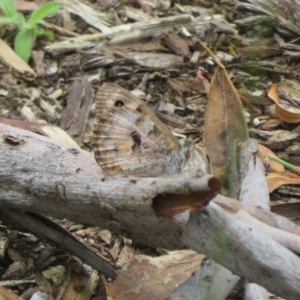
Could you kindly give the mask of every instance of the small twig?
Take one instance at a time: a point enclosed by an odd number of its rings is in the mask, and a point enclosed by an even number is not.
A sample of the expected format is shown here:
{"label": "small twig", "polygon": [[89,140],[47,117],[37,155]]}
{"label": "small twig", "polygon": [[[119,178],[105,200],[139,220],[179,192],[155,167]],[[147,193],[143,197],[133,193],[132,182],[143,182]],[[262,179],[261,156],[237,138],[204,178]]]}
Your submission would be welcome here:
{"label": "small twig", "polygon": [[200,42],[201,46],[206,50],[213,60],[220,68],[225,69],[225,67],[220,61],[207,46],[201,41]]}
{"label": "small twig", "polygon": [[104,250],[109,256],[110,257],[114,267],[117,268],[116,263],[117,259],[113,257],[112,252],[111,254],[110,250],[98,243],[93,243],[89,245],[91,246],[98,250]]}
{"label": "small twig", "polygon": [[61,27],[54,24],[49,23],[45,21],[42,20],[38,22],[41,25],[45,28],[49,30],[50,30],[54,31],[63,36],[76,37],[79,35],[71,31]]}
{"label": "small twig", "polygon": [[253,119],[257,117],[262,115],[262,114],[261,110],[254,107],[247,98],[239,94],[240,99],[246,104],[251,111],[252,112],[251,115],[251,124],[253,120]]}

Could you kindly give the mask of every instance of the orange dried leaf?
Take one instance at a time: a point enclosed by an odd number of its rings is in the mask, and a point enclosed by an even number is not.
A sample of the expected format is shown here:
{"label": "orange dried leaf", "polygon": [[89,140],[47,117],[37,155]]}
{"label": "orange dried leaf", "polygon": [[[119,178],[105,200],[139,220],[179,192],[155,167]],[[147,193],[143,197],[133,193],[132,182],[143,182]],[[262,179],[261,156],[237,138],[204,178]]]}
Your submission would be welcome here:
{"label": "orange dried leaf", "polygon": [[[265,166],[266,167],[270,169],[272,171],[278,173],[284,173],[285,171],[285,169],[283,165],[278,162],[271,160],[267,158],[267,154],[269,154],[273,156],[276,156],[270,149],[262,145],[259,145],[259,154]],[[265,165],[268,164],[267,166]]]}
{"label": "orange dried leaf", "polygon": [[269,191],[270,193],[282,185],[293,184],[300,184],[300,176],[297,175],[292,173],[281,174],[275,173],[271,173],[267,175],[267,180]]}
{"label": "orange dried leaf", "polygon": [[276,115],[282,120],[289,123],[296,123],[300,122],[300,110],[293,107],[289,107],[285,106],[280,103],[281,101],[278,95],[277,90],[278,84],[273,84],[270,89],[268,93],[268,97],[274,101],[276,105]]}

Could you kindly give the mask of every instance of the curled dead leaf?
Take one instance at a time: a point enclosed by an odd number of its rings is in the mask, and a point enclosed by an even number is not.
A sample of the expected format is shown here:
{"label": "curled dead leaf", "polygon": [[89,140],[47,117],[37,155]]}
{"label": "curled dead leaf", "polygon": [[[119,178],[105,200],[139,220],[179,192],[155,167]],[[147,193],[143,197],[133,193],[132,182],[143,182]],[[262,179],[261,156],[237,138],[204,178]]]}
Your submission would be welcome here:
{"label": "curled dead leaf", "polygon": [[300,109],[299,109],[285,105],[282,104],[277,92],[277,90],[278,84],[273,84],[270,89],[268,93],[268,97],[274,101],[276,105],[275,111],[277,116],[282,120],[289,123],[296,123],[300,122]]}
{"label": "curled dead leaf", "polygon": [[277,173],[271,173],[267,175],[267,180],[269,191],[270,193],[282,185],[293,184],[300,184],[300,176],[297,175],[292,173],[281,174]]}

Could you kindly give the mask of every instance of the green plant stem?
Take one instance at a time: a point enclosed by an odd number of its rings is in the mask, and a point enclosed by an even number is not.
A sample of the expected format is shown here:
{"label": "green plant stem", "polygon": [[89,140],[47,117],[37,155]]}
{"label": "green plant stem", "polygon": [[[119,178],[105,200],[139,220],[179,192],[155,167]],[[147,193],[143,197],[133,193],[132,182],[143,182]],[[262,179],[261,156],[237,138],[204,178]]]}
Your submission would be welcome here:
{"label": "green plant stem", "polygon": [[275,156],[269,154],[265,155],[271,160],[275,161],[281,164],[288,169],[299,175],[300,175],[300,167],[295,166]]}

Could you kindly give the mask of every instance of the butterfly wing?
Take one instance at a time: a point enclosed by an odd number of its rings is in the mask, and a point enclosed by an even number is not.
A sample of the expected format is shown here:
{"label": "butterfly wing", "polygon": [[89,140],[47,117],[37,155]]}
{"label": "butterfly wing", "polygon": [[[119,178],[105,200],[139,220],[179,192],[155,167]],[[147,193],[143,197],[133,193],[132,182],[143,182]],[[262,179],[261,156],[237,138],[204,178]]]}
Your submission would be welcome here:
{"label": "butterfly wing", "polygon": [[92,145],[96,160],[105,173],[116,174],[144,176],[156,176],[166,174],[170,175],[179,172],[184,159],[184,156],[178,141],[171,133],[166,126],[162,123],[145,103],[125,89],[122,88],[116,84],[108,83],[104,83],[99,89],[96,95],[96,114],[97,124],[94,131],[94,137]]}

